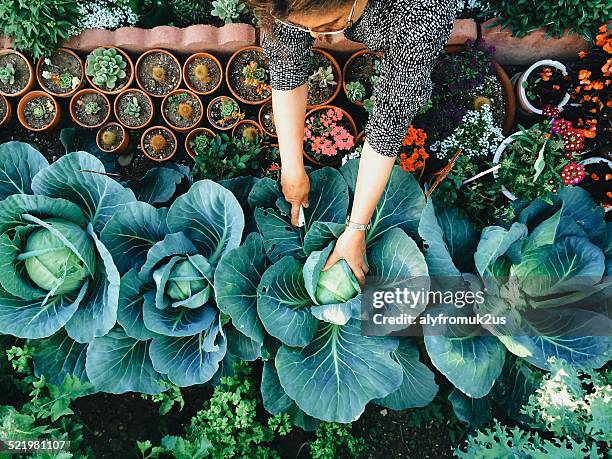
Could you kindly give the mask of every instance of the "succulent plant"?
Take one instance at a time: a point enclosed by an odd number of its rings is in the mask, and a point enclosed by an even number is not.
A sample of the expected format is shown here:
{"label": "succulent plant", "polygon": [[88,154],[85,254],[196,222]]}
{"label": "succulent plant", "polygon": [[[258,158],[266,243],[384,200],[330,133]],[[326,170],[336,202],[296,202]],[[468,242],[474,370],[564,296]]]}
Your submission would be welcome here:
{"label": "succulent plant", "polygon": [[140,116],[141,111],[141,107],[139,103],[138,98],[134,96],[128,98],[128,102],[125,109],[125,112],[128,116],[136,118]]}
{"label": "succulent plant", "polygon": [[33,106],[31,112],[34,118],[38,119],[42,119],[46,116],[47,112],[45,105],[41,102],[36,102]]}
{"label": "succulent plant", "polygon": [[239,110],[238,109],[237,104],[232,100],[228,98],[224,98],[226,99],[222,99],[220,108],[221,116],[224,118],[230,118],[234,116],[235,111]]}
{"label": "succulent plant", "polygon": [[96,102],[95,101],[91,101],[84,104],[84,111],[89,115],[95,115],[101,110],[101,106]]}
{"label": "succulent plant", "polygon": [[347,94],[349,100],[353,102],[357,101],[361,101],[365,98],[366,94],[366,88],[361,82],[355,81],[354,82],[350,82],[346,84]]}
{"label": "succulent plant", "polygon": [[127,77],[126,73],[127,63],[121,54],[116,49],[112,48],[107,49],[103,48],[97,48],[88,56],[87,61],[86,74],[91,77],[93,84],[100,87],[104,87],[109,90],[113,90],[116,86],[118,80]]}
{"label": "succulent plant", "polygon": [[8,85],[13,85],[15,81],[15,69],[12,63],[8,63],[5,67],[0,67],[0,80],[3,84]]}
{"label": "succulent plant", "polygon": [[196,79],[204,84],[208,84],[211,82],[210,71],[208,66],[204,64],[199,64],[195,67],[194,71],[195,77]]}
{"label": "succulent plant", "polygon": [[242,72],[245,79],[245,84],[249,86],[258,86],[266,81],[266,69],[258,65],[257,61],[252,61],[244,66]]}
{"label": "succulent plant", "polygon": [[217,17],[222,20],[227,24],[233,23],[233,21],[240,18],[240,15],[246,13],[247,9],[246,5],[239,0],[214,0],[212,3],[213,8],[210,15]]}
{"label": "succulent plant", "polygon": [[116,133],[111,130],[108,129],[103,132],[101,136],[102,144],[106,146],[110,146],[114,145],[114,144],[117,139],[117,137]]}
{"label": "succulent plant", "polygon": [[371,114],[374,108],[376,101],[376,97],[374,96],[371,97],[363,101],[364,107],[364,108],[368,114]]}
{"label": "succulent plant", "polygon": [[337,85],[338,84],[335,80],[335,76],[334,73],[333,68],[331,65],[327,67],[319,67],[318,70],[309,77],[309,81],[318,84],[319,88],[323,89],[329,86]]}
{"label": "succulent plant", "polygon": [[166,70],[164,67],[158,66],[154,66],[151,71],[151,75],[153,79],[154,80],[159,83],[163,82],[166,78]]}
{"label": "succulent plant", "polygon": [[154,151],[159,152],[165,149],[167,145],[167,142],[164,136],[160,134],[155,134],[151,139],[150,143],[151,147]]}
{"label": "succulent plant", "polygon": [[183,102],[178,105],[177,112],[179,116],[183,119],[191,119],[193,116],[194,110],[193,106],[189,103],[185,102]]}

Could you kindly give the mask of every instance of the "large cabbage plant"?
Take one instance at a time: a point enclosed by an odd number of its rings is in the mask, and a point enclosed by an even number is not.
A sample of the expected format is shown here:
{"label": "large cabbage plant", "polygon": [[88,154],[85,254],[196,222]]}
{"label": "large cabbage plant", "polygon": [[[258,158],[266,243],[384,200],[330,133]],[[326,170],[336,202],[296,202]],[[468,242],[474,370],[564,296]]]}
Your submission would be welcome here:
{"label": "large cabbage plant", "polygon": [[453,305],[434,305],[427,311],[462,317],[490,314],[494,317],[506,317],[507,324],[474,325],[449,327],[441,333],[425,327],[425,345],[432,363],[458,390],[450,397],[456,409],[462,410],[489,403],[484,397],[491,393],[496,402],[514,410],[514,418],[519,418],[514,398],[521,399],[521,381],[530,381],[528,366],[519,364],[521,358],[536,367],[547,370],[550,357],[564,360],[575,366],[585,368],[598,368],[610,361],[611,325],[608,314],[612,269],[612,225],[605,222],[603,209],[594,203],[587,192],[579,188],[566,188],[551,196],[552,205],[538,199],[521,210],[517,221],[508,228],[497,226],[486,227],[479,236],[468,221],[460,217],[457,209],[437,209],[431,201],[426,205],[419,229],[426,248],[425,255],[431,276],[464,281],[474,289],[486,291],[485,302],[479,306],[458,308]]}
{"label": "large cabbage plant", "polygon": [[[265,360],[261,386],[264,405],[271,413],[289,412],[298,425],[310,427],[318,420],[347,423],[357,419],[370,401],[396,410],[427,405],[438,392],[433,373],[420,360],[416,343],[410,339],[385,336],[363,336],[361,328],[361,293],[359,285],[344,260],[325,273],[322,269],[338,237],[343,230],[357,174],[357,161],[351,161],[339,171],[325,168],[311,173],[310,207],[305,210],[306,225],[302,228],[291,227],[287,204],[283,199],[277,182],[264,178],[254,185],[248,197],[249,206],[254,212],[257,231],[249,235],[242,246],[231,251],[221,260],[215,274],[215,289],[219,308],[231,318],[234,327],[248,337]],[[414,278],[429,280],[424,257],[416,244],[418,223],[426,200],[418,184],[411,175],[396,167],[377,209],[367,236],[370,273],[378,288],[401,287]],[[414,311],[415,316],[427,306],[421,303]]]}

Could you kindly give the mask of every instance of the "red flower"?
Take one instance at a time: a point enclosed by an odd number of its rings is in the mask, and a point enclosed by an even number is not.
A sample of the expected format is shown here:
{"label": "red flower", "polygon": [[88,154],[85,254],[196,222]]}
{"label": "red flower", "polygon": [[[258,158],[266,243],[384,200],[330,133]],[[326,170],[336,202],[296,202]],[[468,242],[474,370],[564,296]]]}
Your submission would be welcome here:
{"label": "red flower", "polygon": [[566,151],[571,152],[581,152],[584,148],[584,136],[579,130],[571,129],[563,135],[564,146]]}
{"label": "red flower", "polygon": [[586,173],[584,167],[574,162],[573,162],[565,166],[561,174],[562,181],[565,186],[570,186],[579,184],[586,176]]}

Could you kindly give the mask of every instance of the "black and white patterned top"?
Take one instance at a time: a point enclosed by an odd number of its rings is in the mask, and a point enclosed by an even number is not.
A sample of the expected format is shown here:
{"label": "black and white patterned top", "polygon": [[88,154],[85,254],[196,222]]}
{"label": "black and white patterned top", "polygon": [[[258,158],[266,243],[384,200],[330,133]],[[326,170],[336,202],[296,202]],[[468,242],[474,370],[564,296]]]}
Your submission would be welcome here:
{"label": "black and white patterned top", "polygon": [[[419,109],[428,102],[431,92],[431,74],[436,57],[450,37],[456,10],[456,0],[369,0],[363,14],[344,34],[348,39],[365,44],[371,51],[385,53],[382,64],[380,78],[374,90],[376,102],[366,129],[366,138],[375,151],[382,155],[391,157],[398,154],[409,125]],[[264,38],[263,45],[270,60],[270,75],[273,88],[279,90],[292,90],[306,83],[310,74],[309,55],[314,40],[307,32],[276,22],[273,39]]]}

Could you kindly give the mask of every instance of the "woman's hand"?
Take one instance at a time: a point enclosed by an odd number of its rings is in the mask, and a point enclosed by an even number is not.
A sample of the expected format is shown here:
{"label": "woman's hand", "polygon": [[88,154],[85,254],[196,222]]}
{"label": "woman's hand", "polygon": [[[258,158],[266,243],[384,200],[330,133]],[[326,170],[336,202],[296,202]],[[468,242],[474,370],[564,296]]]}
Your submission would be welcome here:
{"label": "woman's hand", "polygon": [[291,204],[291,222],[293,226],[298,226],[299,222],[299,214],[300,206],[307,208],[309,205],[308,200],[310,188],[310,180],[305,170],[302,166],[301,168],[293,168],[287,171],[283,169],[281,172],[281,188],[286,201]]}
{"label": "woman's hand", "polygon": [[346,228],[344,232],[340,237],[337,242],[334,250],[328,259],[323,271],[330,268],[340,260],[344,259],[361,285],[363,286],[365,282],[365,277],[369,270],[365,261],[366,245],[365,232],[350,228]]}

